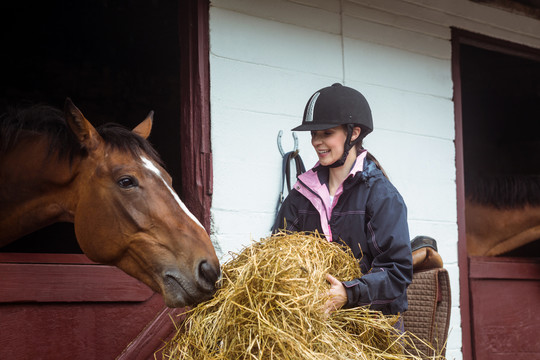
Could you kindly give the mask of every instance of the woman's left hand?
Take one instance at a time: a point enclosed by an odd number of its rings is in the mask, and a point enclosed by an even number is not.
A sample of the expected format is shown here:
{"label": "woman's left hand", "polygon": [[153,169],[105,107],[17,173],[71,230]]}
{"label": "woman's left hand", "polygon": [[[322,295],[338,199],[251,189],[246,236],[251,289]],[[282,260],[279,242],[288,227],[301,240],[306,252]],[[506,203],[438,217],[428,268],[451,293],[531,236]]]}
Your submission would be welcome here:
{"label": "woman's left hand", "polygon": [[330,284],[331,286],[328,292],[330,299],[326,303],[324,307],[324,313],[328,314],[344,306],[347,302],[347,294],[345,288],[341,282],[329,274],[327,274],[326,279]]}

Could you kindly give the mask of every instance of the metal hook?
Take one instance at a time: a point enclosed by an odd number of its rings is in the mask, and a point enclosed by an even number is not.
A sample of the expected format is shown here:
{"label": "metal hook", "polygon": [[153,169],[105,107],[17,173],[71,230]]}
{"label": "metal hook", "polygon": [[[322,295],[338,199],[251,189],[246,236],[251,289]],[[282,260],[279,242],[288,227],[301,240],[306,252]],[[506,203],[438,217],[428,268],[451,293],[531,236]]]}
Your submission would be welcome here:
{"label": "metal hook", "polygon": [[[282,157],[286,154],[285,153],[282,147],[281,143],[281,139],[283,134],[283,130],[280,130],[277,137],[277,143],[279,151]],[[292,134],[294,141],[294,147],[293,151],[297,151],[298,149],[298,138],[295,132],[292,132]]]}

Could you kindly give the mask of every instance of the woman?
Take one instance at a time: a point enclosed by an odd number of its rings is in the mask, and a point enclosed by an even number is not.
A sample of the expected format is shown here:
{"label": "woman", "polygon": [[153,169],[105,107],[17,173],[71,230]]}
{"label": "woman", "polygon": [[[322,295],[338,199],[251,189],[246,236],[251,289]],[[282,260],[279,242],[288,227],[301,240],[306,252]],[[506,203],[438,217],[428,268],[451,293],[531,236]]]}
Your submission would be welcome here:
{"label": "woman", "polygon": [[359,258],[363,277],[341,282],[328,273],[327,279],[331,285],[329,292],[331,297],[326,306],[326,313],[344,307],[353,307],[366,305],[385,314],[401,314],[407,309],[406,289],[412,278],[412,260],[405,202],[388,179],[376,159],[362,147],[362,139],[373,130],[371,110],[364,96],[356,90],[337,84],[316,91],[306,105],[302,124],[292,131],[311,131],[312,143],[319,159],[315,167],[301,175],[281,207],[273,230],[282,229],[293,231],[318,231],[326,236],[329,241],[338,241],[350,247],[355,257]]}

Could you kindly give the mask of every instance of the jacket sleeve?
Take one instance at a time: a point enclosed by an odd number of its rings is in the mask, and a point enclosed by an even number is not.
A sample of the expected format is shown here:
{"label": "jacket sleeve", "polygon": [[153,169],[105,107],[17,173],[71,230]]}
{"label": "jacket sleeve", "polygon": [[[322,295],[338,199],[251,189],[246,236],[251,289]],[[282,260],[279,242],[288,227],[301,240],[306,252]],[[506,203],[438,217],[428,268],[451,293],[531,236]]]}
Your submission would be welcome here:
{"label": "jacket sleeve", "polygon": [[369,305],[375,310],[386,310],[385,313],[395,313],[405,311],[407,306],[406,295],[406,290],[412,279],[412,258],[407,219],[407,212],[405,204],[402,198],[395,188],[389,189],[385,186],[381,186],[379,191],[375,191],[376,196],[372,196],[367,205],[367,209],[369,216],[366,226],[366,234],[369,251],[372,255],[371,270],[361,278],[343,282],[347,292],[348,300],[346,307]]}
{"label": "jacket sleeve", "polygon": [[297,204],[297,200],[294,200],[300,195],[294,188],[288,195],[285,199],[280,208],[276,217],[274,224],[272,228],[272,234],[280,230],[296,231],[300,231],[299,225],[299,221]]}

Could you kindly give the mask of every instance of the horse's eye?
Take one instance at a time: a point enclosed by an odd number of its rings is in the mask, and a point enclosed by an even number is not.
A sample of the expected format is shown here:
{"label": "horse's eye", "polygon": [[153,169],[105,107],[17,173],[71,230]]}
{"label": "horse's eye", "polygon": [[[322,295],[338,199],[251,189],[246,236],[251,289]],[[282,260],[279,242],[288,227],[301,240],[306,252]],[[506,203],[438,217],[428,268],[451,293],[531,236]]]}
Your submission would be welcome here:
{"label": "horse's eye", "polygon": [[137,180],[132,177],[128,176],[124,176],[117,181],[117,183],[120,187],[125,189],[130,188],[137,186]]}

